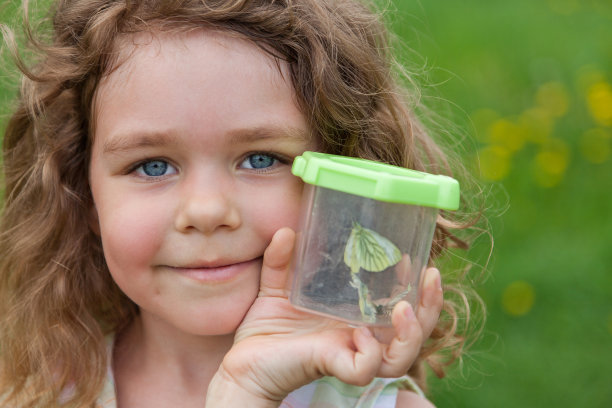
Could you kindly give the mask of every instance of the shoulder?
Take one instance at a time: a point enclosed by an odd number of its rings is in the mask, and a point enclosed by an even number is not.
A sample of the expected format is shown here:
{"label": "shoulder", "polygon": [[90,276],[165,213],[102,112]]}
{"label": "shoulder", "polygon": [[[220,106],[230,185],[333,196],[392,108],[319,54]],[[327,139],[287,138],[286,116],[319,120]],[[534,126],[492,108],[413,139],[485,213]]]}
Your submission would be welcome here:
{"label": "shoulder", "polygon": [[399,390],[397,396],[396,404],[395,407],[398,408],[436,408],[430,401],[414,392],[406,390]]}

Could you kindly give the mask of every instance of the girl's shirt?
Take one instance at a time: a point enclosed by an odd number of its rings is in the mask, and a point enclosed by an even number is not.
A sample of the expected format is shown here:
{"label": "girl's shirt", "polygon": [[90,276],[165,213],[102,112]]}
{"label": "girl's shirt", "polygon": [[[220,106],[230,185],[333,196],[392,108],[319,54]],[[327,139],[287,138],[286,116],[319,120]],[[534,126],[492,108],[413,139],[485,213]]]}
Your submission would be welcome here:
{"label": "girl's shirt", "polygon": [[[298,389],[289,394],[281,403],[280,408],[327,408],[331,407],[344,408],[395,408],[398,391],[404,389],[411,390],[424,397],[423,392],[409,376],[397,378],[376,378],[369,385],[361,387],[346,384],[333,377],[324,377]],[[109,359],[106,381],[96,404],[96,408],[117,408],[114,378]],[[111,337],[108,341],[109,347],[109,356],[112,355],[113,340]]]}

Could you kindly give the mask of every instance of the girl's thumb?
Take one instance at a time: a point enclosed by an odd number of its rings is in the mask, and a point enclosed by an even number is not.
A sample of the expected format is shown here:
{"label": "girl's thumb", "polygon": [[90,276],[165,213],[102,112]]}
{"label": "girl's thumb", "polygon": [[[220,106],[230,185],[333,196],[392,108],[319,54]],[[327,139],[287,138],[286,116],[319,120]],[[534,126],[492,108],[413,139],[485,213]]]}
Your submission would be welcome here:
{"label": "girl's thumb", "polygon": [[291,229],[287,227],[279,230],[275,233],[270,243],[264,253],[260,281],[260,289],[259,296],[287,297],[285,292],[291,258],[295,242],[295,232]]}

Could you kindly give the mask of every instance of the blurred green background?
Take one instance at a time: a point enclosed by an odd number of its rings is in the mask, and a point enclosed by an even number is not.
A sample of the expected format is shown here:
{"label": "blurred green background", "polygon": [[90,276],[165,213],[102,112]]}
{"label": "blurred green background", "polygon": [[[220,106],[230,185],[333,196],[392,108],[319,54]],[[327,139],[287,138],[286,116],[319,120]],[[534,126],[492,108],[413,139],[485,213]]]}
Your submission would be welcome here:
{"label": "blurred green background", "polygon": [[[413,51],[402,54],[407,63],[425,68],[429,83],[436,84],[425,90],[424,102],[438,98],[449,101],[451,120],[474,140],[464,157],[470,167],[479,169],[479,176],[489,192],[489,218],[496,245],[483,282],[477,289],[487,304],[487,323],[479,342],[469,351],[462,365],[455,366],[444,380],[432,380],[432,398],[438,407],[612,407],[612,2],[608,0],[420,0],[391,0],[387,6],[393,29]],[[0,72],[0,113],[6,114],[16,86],[4,66]],[[478,240],[472,254],[484,263],[490,249],[487,239]],[[12,12],[7,7],[3,20]]]}
{"label": "blurred green background", "polygon": [[[464,157],[473,168],[480,167],[480,177],[489,191],[489,216],[495,243],[485,282],[477,288],[487,305],[487,322],[480,342],[473,347],[462,366],[456,366],[445,380],[432,380],[433,401],[440,407],[612,407],[612,0],[576,0],[394,0],[390,6],[394,31],[419,55],[434,89],[425,92],[451,102],[454,121],[475,139],[472,149]],[[477,259],[485,259],[490,246],[486,239],[478,239],[474,253]],[[411,52],[405,58],[415,58]]]}

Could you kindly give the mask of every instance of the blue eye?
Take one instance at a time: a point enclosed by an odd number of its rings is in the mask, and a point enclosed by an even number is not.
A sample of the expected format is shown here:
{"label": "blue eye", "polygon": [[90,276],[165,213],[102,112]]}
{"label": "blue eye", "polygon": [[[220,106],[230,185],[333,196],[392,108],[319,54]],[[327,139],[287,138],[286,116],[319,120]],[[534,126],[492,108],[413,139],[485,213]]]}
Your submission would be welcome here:
{"label": "blue eye", "polygon": [[165,161],[161,160],[151,160],[141,164],[136,170],[141,175],[148,177],[161,177],[170,174],[174,173],[174,168],[170,164]]}
{"label": "blue eye", "polygon": [[270,167],[277,163],[278,159],[272,155],[260,153],[250,155],[243,161],[242,166],[249,169],[265,169]]}

